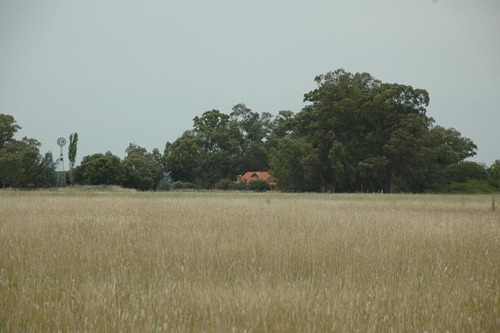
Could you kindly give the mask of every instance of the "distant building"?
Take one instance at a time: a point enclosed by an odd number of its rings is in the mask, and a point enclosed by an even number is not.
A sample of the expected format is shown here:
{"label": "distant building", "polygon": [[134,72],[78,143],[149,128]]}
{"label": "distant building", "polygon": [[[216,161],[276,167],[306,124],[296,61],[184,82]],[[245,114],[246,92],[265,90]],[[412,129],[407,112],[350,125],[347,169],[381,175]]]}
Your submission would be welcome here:
{"label": "distant building", "polygon": [[276,188],[277,183],[275,179],[269,172],[265,171],[248,171],[250,172],[246,172],[243,176],[238,176],[236,181],[240,182],[249,183],[256,180],[261,180],[267,182],[272,190],[275,190]]}

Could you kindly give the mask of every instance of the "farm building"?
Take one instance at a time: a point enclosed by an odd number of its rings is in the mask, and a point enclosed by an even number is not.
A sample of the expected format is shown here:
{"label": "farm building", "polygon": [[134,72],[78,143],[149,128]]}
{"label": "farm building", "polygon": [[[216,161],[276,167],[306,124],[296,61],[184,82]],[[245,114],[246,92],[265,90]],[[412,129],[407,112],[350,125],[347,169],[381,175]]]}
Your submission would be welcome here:
{"label": "farm building", "polygon": [[262,180],[268,183],[271,189],[272,190],[276,189],[276,187],[277,183],[275,179],[269,172],[265,171],[250,171],[241,176],[238,176],[237,181],[240,182],[248,183],[257,180]]}

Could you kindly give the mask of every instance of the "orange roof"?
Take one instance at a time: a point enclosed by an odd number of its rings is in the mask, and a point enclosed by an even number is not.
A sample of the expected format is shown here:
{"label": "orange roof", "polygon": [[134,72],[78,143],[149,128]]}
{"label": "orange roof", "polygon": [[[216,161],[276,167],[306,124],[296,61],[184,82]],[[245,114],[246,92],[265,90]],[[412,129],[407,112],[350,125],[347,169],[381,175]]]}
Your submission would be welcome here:
{"label": "orange roof", "polygon": [[246,172],[241,178],[241,181],[246,182],[256,180],[263,180],[269,183],[274,183],[275,181],[274,177],[268,172],[266,171],[248,171],[250,172]]}

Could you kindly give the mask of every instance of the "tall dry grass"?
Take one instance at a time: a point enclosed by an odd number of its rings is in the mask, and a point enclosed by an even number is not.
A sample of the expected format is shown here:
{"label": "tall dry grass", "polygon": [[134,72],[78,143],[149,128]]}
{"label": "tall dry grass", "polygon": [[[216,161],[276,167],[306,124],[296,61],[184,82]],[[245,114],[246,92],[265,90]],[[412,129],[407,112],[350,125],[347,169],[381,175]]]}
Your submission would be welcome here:
{"label": "tall dry grass", "polygon": [[0,195],[0,331],[165,331],[169,332],[280,331],[286,332],[367,331],[500,331],[500,213],[491,209],[491,198],[485,196],[339,195],[311,195],[195,193],[157,193],[41,192],[27,193],[2,191]]}

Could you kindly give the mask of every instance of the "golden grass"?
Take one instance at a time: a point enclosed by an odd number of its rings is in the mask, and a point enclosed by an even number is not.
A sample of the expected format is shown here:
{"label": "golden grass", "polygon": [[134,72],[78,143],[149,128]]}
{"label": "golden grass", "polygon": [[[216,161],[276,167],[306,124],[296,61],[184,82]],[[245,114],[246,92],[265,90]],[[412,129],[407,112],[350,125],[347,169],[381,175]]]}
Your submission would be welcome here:
{"label": "golden grass", "polygon": [[309,195],[210,193],[152,193],[69,191],[28,193],[0,191],[0,331],[136,331],[197,332],[254,331],[308,332],[345,331],[500,331],[500,212],[491,210],[491,196],[389,195]]}

